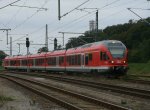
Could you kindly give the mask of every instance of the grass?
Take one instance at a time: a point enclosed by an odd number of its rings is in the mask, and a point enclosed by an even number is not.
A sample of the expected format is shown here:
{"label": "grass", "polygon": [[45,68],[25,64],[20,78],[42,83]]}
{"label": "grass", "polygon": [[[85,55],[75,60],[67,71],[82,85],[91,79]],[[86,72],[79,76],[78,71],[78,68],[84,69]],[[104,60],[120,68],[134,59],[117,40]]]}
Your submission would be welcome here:
{"label": "grass", "polygon": [[4,69],[1,65],[0,68],[0,72],[4,70]]}
{"label": "grass", "polygon": [[129,74],[134,75],[149,75],[150,77],[150,62],[146,63],[129,63],[129,67],[128,74],[131,75]]}
{"label": "grass", "polygon": [[3,102],[1,103],[8,101],[13,101],[14,99],[13,98],[1,95],[0,96],[0,102]]}

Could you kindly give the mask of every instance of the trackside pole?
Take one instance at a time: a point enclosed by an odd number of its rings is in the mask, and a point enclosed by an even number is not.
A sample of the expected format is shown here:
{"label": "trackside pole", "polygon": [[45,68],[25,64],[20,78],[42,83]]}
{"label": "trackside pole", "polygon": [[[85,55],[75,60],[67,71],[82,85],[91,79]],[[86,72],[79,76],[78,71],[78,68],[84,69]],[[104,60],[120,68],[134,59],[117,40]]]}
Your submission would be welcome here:
{"label": "trackside pole", "polygon": [[26,42],[27,52],[27,72],[29,73],[30,72],[29,63],[29,58],[28,60],[29,52],[29,47],[30,45],[29,38],[26,38]]}
{"label": "trackside pole", "polygon": [[29,52],[29,47],[27,47],[27,73],[31,72],[30,71],[29,64],[29,58],[28,60]]}

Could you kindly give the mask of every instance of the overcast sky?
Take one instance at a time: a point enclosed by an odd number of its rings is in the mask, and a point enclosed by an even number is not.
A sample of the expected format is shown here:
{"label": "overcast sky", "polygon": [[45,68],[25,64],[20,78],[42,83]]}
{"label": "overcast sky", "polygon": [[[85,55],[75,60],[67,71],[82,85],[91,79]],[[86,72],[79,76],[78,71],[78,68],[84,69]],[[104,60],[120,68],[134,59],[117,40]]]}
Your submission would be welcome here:
{"label": "overcast sky", "polygon": [[[45,42],[45,25],[48,24],[49,48],[49,50],[53,50],[53,41],[54,37],[62,37],[62,34],[58,33],[59,31],[72,32],[83,33],[88,30],[89,30],[89,21],[91,20],[95,20],[95,10],[84,10],[86,11],[75,10],[72,12],[63,17],[59,22],[58,17],[58,0],[22,0],[12,5],[26,6],[43,8],[47,8],[48,10],[47,11],[24,7],[8,6],[4,8],[1,8],[17,0],[0,0],[0,28],[3,29],[11,29],[11,31],[9,31],[9,37],[11,36],[13,40],[13,55],[19,54],[18,53],[18,47],[17,43],[25,43],[25,41],[16,41],[16,39],[21,38],[23,38],[19,40],[25,40],[27,36],[25,35],[28,34],[29,39],[35,44],[44,44]],[[139,9],[131,9],[143,18],[145,18],[150,17],[150,10],[141,10],[144,9],[150,9],[150,1],[144,0],[89,0],[89,1],[80,7],[79,8],[79,9],[88,8],[99,8],[99,29],[103,29],[108,26],[126,23],[131,19],[137,20],[141,19],[139,18],[127,9],[128,8],[141,8]],[[75,8],[86,1],[88,0],[60,0],[61,2],[61,15],[63,15],[68,12]],[[10,45],[6,45],[6,32],[0,31],[0,50],[9,50]],[[30,52],[33,53],[37,53],[37,51],[41,46],[35,46],[31,45],[30,48]],[[71,37],[76,37],[79,35],[71,34],[65,34],[65,43],[67,43],[68,39]],[[21,45],[21,54],[26,54],[26,49],[25,45]],[[58,43],[62,44],[62,38],[58,38]],[[4,51],[8,54],[9,54],[9,51]]]}

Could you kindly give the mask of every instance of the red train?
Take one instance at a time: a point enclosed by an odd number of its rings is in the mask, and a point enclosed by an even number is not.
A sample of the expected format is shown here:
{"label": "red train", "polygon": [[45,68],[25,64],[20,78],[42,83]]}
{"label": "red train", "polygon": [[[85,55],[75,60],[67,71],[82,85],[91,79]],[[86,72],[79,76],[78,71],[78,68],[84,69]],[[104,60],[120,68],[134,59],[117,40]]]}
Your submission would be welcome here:
{"label": "red train", "polygon": [[26,56],[22,56],[6,57],[3,62],[3,67],[4,65],[5,69],[12,70],[27,70],[28,67],[32,71],[40,71],[40,70],[44,71],[48,71],[67,72],[76,72],[82,73],[80,72],[93,73],[107,73],[117,75],[122,75],[126,73],[127,71],[128,66],[127,61],[127,57],[128,51],[126,47],[121,41],[113,40],[106,40],[102,41],[86,44],[82,46],[76,48],[72,48],[67,50],[61,50],[53,51],[45,53],[37,54]]}

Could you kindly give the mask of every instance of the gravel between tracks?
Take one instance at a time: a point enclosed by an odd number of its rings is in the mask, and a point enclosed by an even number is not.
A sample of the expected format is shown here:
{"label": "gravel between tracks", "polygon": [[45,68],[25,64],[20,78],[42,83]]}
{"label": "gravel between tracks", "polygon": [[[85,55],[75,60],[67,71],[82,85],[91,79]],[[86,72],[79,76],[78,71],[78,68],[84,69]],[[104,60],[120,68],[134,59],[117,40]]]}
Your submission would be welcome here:
{"label": "gravel between tracks", "polygon": [[24,76],[24,78],[32,79],[47,83],[51,85],[56,86],[62,88],[64,88],[71,91],[76,91],[78,93],[90,95],[90,96],[105,100],[108,100],[112,102],[117,103],[121,105],[128,106],[131,108],[134,108],[136,110],[149,110],[150,107],[149,102],[150,104],[150,100],[139,98],[134,97],[125,95],[117,94],[118,93],[113,93],[110,91],[106,91],[95,89],[89,87],[81,86],[78,85],[61,82],[56,81],[43,78],[35,77],[28,76]]}
{"label": "gravel between tracks", "polygon": [[[38,85],[32,84],[29,82],[23,81],[23,84],[28,85],[33,88],[35,88],[41,90],[45,93],[47,93],[51,95],[52,96],[65,101],[69,103],[74,104],[83,109],[88,110],[110,110],[101,106],[97,106],[96,104],[88,102],[76,97],[72,96],[71,97],[68,93],[68,95],[61,92],[55,91],[57,90],[49,89],[48,89],[44,87]],[[21,81],[22,83],[22,80]]]}
{"label": "gravel between tracks", "polygon": [[57,105],[52,102],[51,102],[48,100],[37,95],[32,92],[25,89],[7,80],[2,78],[0,78],[0,95],[8,97],[10,97],[14,100],[10,101],[0,102],[0,110],[65,110],[65,109]]}
{"label": "gravel between tracks", "polygon": [[[142,84],[138,83],[128,82],[121,79],[105,78],[101,76],[86,76],[80,75],[82,76],[77,76],[69,75],[71,76],[66,75],[65,77],[78,79],[83,80],[91,81],[100,82],[108,84],[112,84],[120,86],[129,87],[133,88],[142,89],[150,90],[150,85],[146,84]],[[63,75],[56,74],[56,76],[64,77],[63,76]]]}

